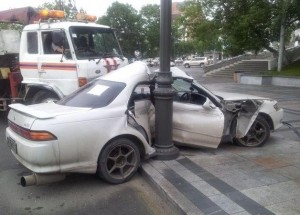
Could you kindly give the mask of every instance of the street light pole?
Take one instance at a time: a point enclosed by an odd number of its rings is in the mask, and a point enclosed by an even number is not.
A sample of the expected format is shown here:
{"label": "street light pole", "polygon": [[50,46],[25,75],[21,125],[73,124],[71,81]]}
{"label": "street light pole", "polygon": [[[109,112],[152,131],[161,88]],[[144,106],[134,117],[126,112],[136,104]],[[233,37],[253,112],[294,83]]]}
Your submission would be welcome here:
{"label": "street light pole", "polygon": [[161,0],[160,19],[160,70],[156,79],[157,87],[154,91],[155,105],[155,114],[156,118],[155,123],[155,136],[156,140],[154,146],[156,149],[157,156],[154,158],[160,160],[169,160],[177,158],[179,154],[179,150],[175,147],[172,141],[172,130],[173,108],[173,96],[174,92],[171,85],[173,80],[172,79],[172,75],[170,69],[170,61],[171,39],[171,14],[172,0]]}

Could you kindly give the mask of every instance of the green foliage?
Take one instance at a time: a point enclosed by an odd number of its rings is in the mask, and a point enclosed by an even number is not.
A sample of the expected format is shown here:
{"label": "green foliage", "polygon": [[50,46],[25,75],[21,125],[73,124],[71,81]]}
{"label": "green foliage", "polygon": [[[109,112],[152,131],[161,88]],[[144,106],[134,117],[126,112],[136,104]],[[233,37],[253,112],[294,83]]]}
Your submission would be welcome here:
{"label": "green foliage", "polygon": [[[288,65],[289,66],[283,68],[282,73],[280,73],[280,75],[295,76],[296,76],[300,77],[300,60],[297,61],[293,63],[294,64]],[[278,75],[278,72],[277,73]]]}
{"label": "green foliage", "polygon": [[[256,53],[263,49],[267,49],[276,54],[277,50],[270,46],[271,43],[279,41],[280,35],[280,27],[283,23],[286,28],[285,41],[289,41],[292,31],[300,27],[300,0],[185,0],[180,7],[181,15],[172,21],[172,54],[173,58],[193,54],[202,54],[207,51],[222,51],[226,55],[234,56],[249,51],[253,51]],[[130,4],[123,4],[116,1],[107,9],[106,15],[99,18],[97,22],[101,24],[108,25],[114,28],[119,39],[120,44],[125,55],[132,57],[135,50],[141,51],[144,58],[151,57],[155,57],[159,55],[160,25],[160,6],[154,4],[145,6],[138,12]],[[49,0],[49,2],[43,4],[38,8],[59,9],[64,9],[67,18],[71,18],[75,15],[71,13],[71,6],[74,0]],[[14,29],[21,30],[22,26],[16,24],[12,24],[1,23],[0,29]]]}
{"label": "green foliage", "polygon": [[0,30],[19,30],[17,31],[21,32],[23,28],[23,25],[22,24],[12,23],[0,23]]}
{"label": "green foliage", "polygon": [[160,32],[160,9],[158,5],[147,5],[143,7],[142,7],[140,11],[141,21],[141,27],[142,25],[141,33],[143,40],[143,46],[144,56],[153,58],[159,56],[159,52]]}
{"label": "green foliage", "polygon": [[275,53],[278,52],[269,46],[273,42],[278,42],[280,37],[280,26],[283,20],[282,18],[285,17],[284,24],[286,28],[286,41],[288,41],[293,30],[299,25],[300,17],[300,0],[220,0],[205,0],[206,4],[210,6],[210,8],[214,8],[214,10],[209,10],[221,31],[221,35],[224,45],[225,52],[234,55],[241,54],[246,51],[253,51],[256,53],[262,49],[265,48]]}
{"label": "green foliage", "polygon": [[297,61],[283,68],[281,72],[279,73],[277,70],[269,71],[262,73],[263,75],[280,76],[289,76],[300,77],[300,60]]}
{"label": "green foliage", "polygon": [[219,0],[217,4],[217,9],[214,17],[216,22],[220,26],[221,32],[221,36],[224,42],[224,49],[229,53],[233,55],[241,54],[248,50],[254,51],[257,53],[262,47],[269,46],[270,40],[270,27],[271,23],[270,19],[271,15],[271,9],[269,5],[268,0],[243,0],[231,1]]}
{"label": "green foliage", "polygon": [[114,2],[107,10],[107,15],[102,16],[98,19],[97,23],[107,25],[115,29],[118,38],[124,54],[129,57],[133,56],[135,50],[139,50],[141,46],[141,37],[140,32],[141,26],[140,17],[135,9],[131,5],[127,4],[123,4],[118,2]]}
{"label": "green foliage", "polygon": [[[175,55],[179,56],[195,54],[201,55],[205,52],[210,51],[221,51],[222,47],[220,37],[219,27],[214,20],[210,20],[205,13],[205,6],[202,1],[198,0],[186,0],[180,8],[182,14],[177,18],[174,25],[181,29],[181,41],[175,46],[179,46]],[[187,49],[184,47],[190,47]]]}
{"label": "green foliage", "polygon": [[186,0],[183,4],[180,10],[182,14],[178,19],[179,23],[184,27],[186,34],[187,37],[190,38],[197,36],[197,30],[198,28],[206,19],[204,15],[202,5],[200,0]]}
{"label": "green foliage", "polygon": [[181,41],[177,43],[174,44],[173,49],[174,49],[173,51],[175,56],[172,57],[174,58],[180,56],[186,56],[194,54],[202,54],[199,50],[201,45],[201,41],[199,44],[197,41],[187,40],[189,41]]}

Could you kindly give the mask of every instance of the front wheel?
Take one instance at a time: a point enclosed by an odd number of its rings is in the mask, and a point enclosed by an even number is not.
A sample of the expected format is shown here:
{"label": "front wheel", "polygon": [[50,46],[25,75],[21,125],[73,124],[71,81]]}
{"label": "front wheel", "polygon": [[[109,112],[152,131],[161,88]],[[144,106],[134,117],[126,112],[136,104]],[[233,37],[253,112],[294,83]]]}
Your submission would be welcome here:
{"label": "front wheel", "polygon": [[241,138],[236,138],[235,141],[238,145],[242,146],[251,147],[256,147],[261,146],[267,141],[270,136],[270,127],[266,120],[263,117],[259,116],[258,116],[254,122],[246,135],[247,136],[245,136]]}
{"label": "front wheel", "polygon": [[140,153],[138,147],[130,139],[121,138],[107,144],[102,151],[99,157],[98,162],[98,168],[97,172],[99,177],[103,178],[106,181],[113,184],[118,184],[123,183],[131,179],[131,178],[136,172],[140,164]]}
{"label": "front wheel", "polygon": [[184,64],[185,69],[186,68],[190,68],[190,65],[186,63],[187,64]]}

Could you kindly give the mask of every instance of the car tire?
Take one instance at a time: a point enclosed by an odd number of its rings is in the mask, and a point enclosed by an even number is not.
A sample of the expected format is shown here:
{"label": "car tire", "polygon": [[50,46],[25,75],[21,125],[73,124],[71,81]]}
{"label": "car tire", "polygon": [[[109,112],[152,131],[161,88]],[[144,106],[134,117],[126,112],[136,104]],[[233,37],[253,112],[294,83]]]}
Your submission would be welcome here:
{"label": "car tire", "polygon": [[184,64],[185,69],[186,68],[190,68],[190,65],[188,64]]}
{"label": "car tire", "polygon": [[245,137],[239,138],[235,138],[235,141],[238,145],[248,147],[256,147],[263,146],[270,136],[270,127],[264,117],[258,116],[252,125]]}
{"label": "car tire", "polygon": [[58,96],[54,93],[50,91],[42,90],[39,91],[34,95],[32,99],[31,104],[44,103],[50,102],[53,101],[57,101],[59,100]]}
{"label": "car tire", "polygon": [[203,63],[200,63],[200,64],[201,69],[204,65]]}
{"label": "car tire", "polygon": [[125,138],[121,138],[113,141],[107,144],[101,152],[98,161],[98,166],[97,173],[99,177],[112,184],[118,184],[123,183],[131,179],[136,172],[140,164],[140,152],[138,146],[130,140]]}

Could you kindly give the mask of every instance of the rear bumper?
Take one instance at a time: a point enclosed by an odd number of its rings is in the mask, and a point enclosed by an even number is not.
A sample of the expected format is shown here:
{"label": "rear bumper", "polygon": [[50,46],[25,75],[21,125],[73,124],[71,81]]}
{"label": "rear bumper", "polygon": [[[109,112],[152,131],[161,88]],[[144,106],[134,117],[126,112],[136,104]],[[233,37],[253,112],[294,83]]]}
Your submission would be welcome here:
{"label": "rear bumper", "polygon": [[52,141],[31,141],[26,139],[15,133],[8,127],[6,130],[6,140],[9,139],[15,143],[15,148],[11,150],[16,159],[24,166],[33,172],[38,173],[55,173],[60,172],[59,157],[58,140]]}

